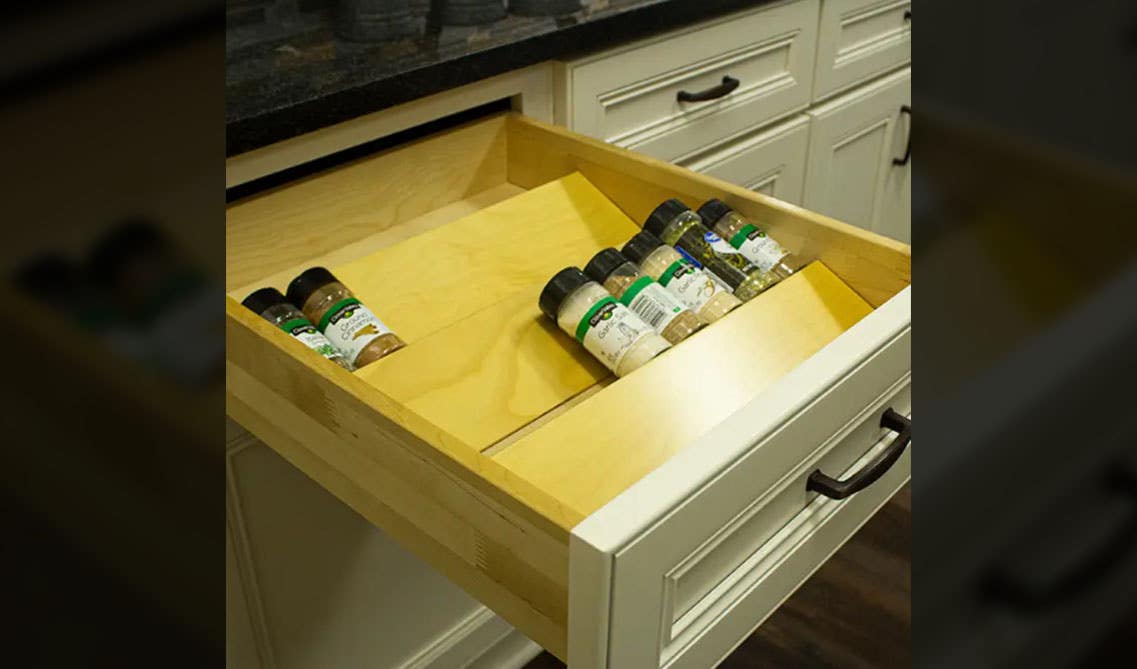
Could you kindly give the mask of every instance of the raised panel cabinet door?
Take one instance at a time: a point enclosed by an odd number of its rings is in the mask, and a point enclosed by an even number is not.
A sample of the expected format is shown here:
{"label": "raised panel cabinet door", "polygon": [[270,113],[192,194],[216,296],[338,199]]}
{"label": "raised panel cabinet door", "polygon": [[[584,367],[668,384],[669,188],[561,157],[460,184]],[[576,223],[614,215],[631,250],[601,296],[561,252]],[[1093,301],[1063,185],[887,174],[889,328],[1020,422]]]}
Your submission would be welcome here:
{"label": "raised panel cabinet door", "polygon": [[687,168],[742,186],[750,190],[800,205],[804,186],[810,117],[803,114],[763,131],[721,145],[685,164]]}
{"label": "raised panel cabinet door", "polygon": [[[873,231],[911,245],[911,204],[910,200],[912,163],[910,158],[905,165],[895,165],[889,170],[886,178],[883,204],[884,210],[878,225]],[[910,118],[901,118],[902,132],[906,134],[910,131],[910,126],[902,127],[906,124],[910,124]]]}
{"label": "raised panel cabinet door", "polygon": [[903,157],[910,127],[908,115],[901,110],[910,104],[911,70],[907,68],[809,111],[811,119],[809,155],[803,206],[851,224],[896,238],[907,238],[907,232],[897,230],[904,224],[900,213],[907,208],[908,179],[903,175],[908,168],[893,161]]}

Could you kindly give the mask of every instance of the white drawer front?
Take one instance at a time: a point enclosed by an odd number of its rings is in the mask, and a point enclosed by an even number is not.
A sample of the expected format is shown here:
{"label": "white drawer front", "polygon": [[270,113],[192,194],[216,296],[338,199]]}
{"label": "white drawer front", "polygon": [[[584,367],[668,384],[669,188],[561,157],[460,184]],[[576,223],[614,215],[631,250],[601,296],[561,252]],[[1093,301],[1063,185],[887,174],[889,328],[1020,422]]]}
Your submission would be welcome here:
{"label": "white drawer front", "polygon": [[826,98],[910,61],[912,37],[910,12],[911,0],[825,0],[822,5],[814,83],[814,102]]}
{"label": "white drawer front", "polygon": [[874,483],[843,500],[834,500],[806,490],[806,481],[816,469],[834,478],[859,471],[891,445],[898,435],[879,426],[885,408],[910,414],[910,289],[904,290],[724,423],[584,521],[572,533],[570,555],[569,658],[574,667],[606,667],[626,669],[712,666],[721,660],[861,526],[910,477],[910,448]]}
{"label": "white drawer front", "polygon": [[805,180],[810,118],[803,113],[773,127],[715,148],[706,154],[702,154],[682,166],[794,204],[801,204]]}
{"label": "white drawer front", "polygon": [[[691,154],[750,128],[754,128],[809,104],[811,90],[819,7],[818,0],[798,0],[723,19],[689,32],[674,34],[566,65],[564,71],[568,102],[568,119],[563,119],[570,129],[661,159],[674,160]],[[721,86],[727,76],[738,81],[737,88],[717,99],[699,102],[679,102],[680,91],[695,93]]]}

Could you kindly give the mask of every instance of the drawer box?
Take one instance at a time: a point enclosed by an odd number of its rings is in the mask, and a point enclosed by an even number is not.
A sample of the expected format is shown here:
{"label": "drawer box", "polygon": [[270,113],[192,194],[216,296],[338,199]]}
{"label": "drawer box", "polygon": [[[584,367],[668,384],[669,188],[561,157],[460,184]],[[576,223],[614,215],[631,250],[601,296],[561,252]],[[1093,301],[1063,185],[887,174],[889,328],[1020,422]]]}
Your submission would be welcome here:
{"label": "drawer box", "polygon": [[[893,444],[879,424],[884,407],[908,414],[910,324],[909,247],[738,187],[512,114],[488,118],[230,204],[227,217],[227,396],[230,415],[323,486],[550,651],[576,667],[706,666],[705,659],[724,655],[814,570],[908,478],[908,450],[878,480],[849,498],[831,499],[805,489],[813,469],[835,477],[862,470]],[[695,205],[715,195],[763,223],[809,266],[637,371],[617,381],[539,314],[535,298],[545,279],[560,267],[627,238],[655,205],[670,196]],[[236,302],[260,285],[284,286],[295,273],[316,263],[330,267],[408,341],[408,348],[353,374],[329,364]]]}
{"label": "drawer box", "polygon": [[822,5],[813,95],[813,101],[820,101],[911,61],[911,0],[825,0]]}
{"label": "drawer box", "polygon": [[[671,34],[558,66],[558,122],[574,130],[656,158],[675,161],[751,128],[755,128],[808,105],[811,96],[819,7],[818,0],[798,0],[776,4],[705,24],[694,30]],[[679,92],[698,93],[718,89],[722,95],[706,101],[680,102]],[[728,92],[722,86],[733,79],[738,85]]]}

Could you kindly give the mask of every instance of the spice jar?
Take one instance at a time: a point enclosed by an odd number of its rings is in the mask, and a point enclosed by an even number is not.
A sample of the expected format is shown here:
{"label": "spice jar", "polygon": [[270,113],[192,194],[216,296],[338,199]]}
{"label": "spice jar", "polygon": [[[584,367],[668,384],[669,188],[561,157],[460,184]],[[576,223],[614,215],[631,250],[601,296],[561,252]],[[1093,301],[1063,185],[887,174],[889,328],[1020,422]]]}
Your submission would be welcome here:
{"label": "spice jar", "polygon": [[710,199],[699,208],[698,213],[706,225],[741,253],[745,258],[765,272],[770,272],[779,280],[786,278],[792,274],[796,265],[792,255],[763,231],[740,214],[718,199]]}
{"label": "spice jar", "polygon": [[405,346],[405,342],[396,335],[324,267],[316,267],[307,270],[296,277],[289,285],[287,291],[288,301],[299,306],[304,314],[352,364],[357,369],[373,362]]}
{"label": "spice jar", "polygon": [[650,325],[655,331],[672,344],[677,344],[706,325],[695,314],[651,277],[647,275],[613,248],[606,248],[595,255],[584,267],[585,275],[598,282],[621,303]]}
{"label": "spice jar", "polygon": [[300,310],[286,300],[285,296],[274,288],[266,287],[253,292],[242,301],[242,305],[248,308],[305,345],[310,349],[350,371],[352,366],[331,343],[304,315]]}
{"label": "spice jar", "polygon": [[555,275],[542,290],[538,302],[541,311],[568,334],[573,336],[595,357],[618,376],[624,376],[669,348],[670,344],[634,313],[614,298],[599,284],[591,280],[577,267],[566,267]]}
{"label": "spice jar", "polygon": [[708,274],[650,232],[642,231],[632,237],[621,250],[621,255],[637,264],[645,274],[652,277],[706,323],[714,322],[741,304],[740,300],[713,279]]}
{"label": "spice jar", "polygon": [[711,275],[726,284],[741,301],[750,300],[777,282],[777,278],[754,265],[716,234],[705,227],[700,216],[676,199],[669,199],[657,207],[649,216],[643,228],[673,246],[696,264],[706,269]]}

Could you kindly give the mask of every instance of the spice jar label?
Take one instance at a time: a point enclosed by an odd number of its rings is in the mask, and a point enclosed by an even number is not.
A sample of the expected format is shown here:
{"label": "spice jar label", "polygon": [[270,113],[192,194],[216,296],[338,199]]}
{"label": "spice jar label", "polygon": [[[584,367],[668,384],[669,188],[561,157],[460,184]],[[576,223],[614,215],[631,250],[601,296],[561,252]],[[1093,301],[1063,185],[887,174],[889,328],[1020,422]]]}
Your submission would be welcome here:
{"label": "spice jar label", "polygon": [[353,297],[339,301],[328,310],[321,319],[318,328],[336,348],[350,360],[355,360],[366,345],[376,338],[392,331],[357,299]]}
{"label": "spice jar label", "polygon": [[725,289],[708,274],[705,270],[699,269],[684,259],[680,259],[671,264],[661,275],[659,283],[679,299],[684,305],[693,310],[697,311],[718,292],[730,292]]}
{"label": "spice jar label", "polygon": [[326,337],[317,330],[307,319],[298,318],[287,321],[279,326],[283,330],[306,345],[310,349],[331,360],[337,360],[343,357]]}
{"label": "spice jar label", "polygon": [[781,245],[769,237],[762,231],[752,224],[747,224],[730,241],[731,245],[736,248],[749,260],[765,272],[769,271],[788,254]]}
{"label": "spice jar label", "polygon": [[649,326],[627,308],[610,296],[596,302],[583,316],[576,329],[576,337],[589,352],[606,364],[612,371],[616,371],[622,359],[641,337],[653,334]]}
{"label": "spice jar label", "polygon": [[662,331],[669,323],[685,309],[684,305],[661,285],[648,276],[642,276],[630,285],[620,297],[619,302],[627,307],[634,313],[658,332]]}
{"label": "spice jar label", "polygon": [[708,231],[703,234],[705,240],[716,253],[723,256],[739,255],[739,251],[732,246],[716,234]]}

